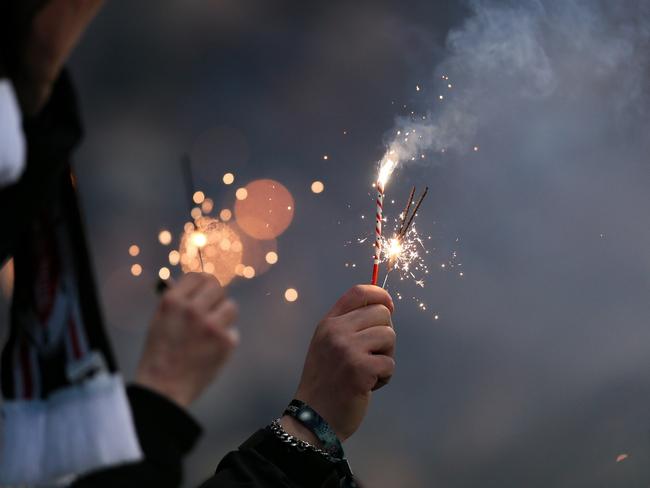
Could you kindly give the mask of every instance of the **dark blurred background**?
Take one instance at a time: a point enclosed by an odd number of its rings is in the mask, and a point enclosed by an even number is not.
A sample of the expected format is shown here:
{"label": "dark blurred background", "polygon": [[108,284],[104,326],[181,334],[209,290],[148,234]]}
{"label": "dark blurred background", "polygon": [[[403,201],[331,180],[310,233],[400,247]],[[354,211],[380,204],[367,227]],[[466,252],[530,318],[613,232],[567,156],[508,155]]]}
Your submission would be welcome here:
{"label": "dark blurred background", "polygon": [[[397,372],[390,385],[375,394],[368,418],[346,447],[354,470],[369,487],[638,487],[650,484],[650,280],[649,192],[646,47],[648,2],[630,1],[608,12],[605,3],[570,1],[559,11],[538,2],[489,2],[522,16],[504,24],[474,3],[413,0],[404,2],[356,1],[167,0],[132,2],[109,1],[75,53],[70,67],[79,89],[87,133],[76,160],[80,194],[106,321],[125,377],[132,377],[148,322],[157,303],[154,281],[171,248],[157,242],[160,229],[171,229],[176,247],[189,211],[179,160],[184,153],[191,155],[196,186],[214,200],[216,210],[233,207],[235,189],[259,178],[272,178],[284,184],[295,198],[295,216],[289,229],[277,239],[279,261],[260,277],[235,280],[229,287],[241,305],[242,344],[224,372],[192,409],[205,428],[205,436],[186,464],[186,486],[194,486],[210,475],[223,455],[280,414],[296,387],[308,341],[318,320],[347,287],[370,279],[372,249],[356,240],[372,233],[373,197],[371,184],[396,116],[420,113],[436,118],[441,67],[463,67],[457,58],[472,47],[446,42],[448,33],[473,34],[466,21],[479,14],[496,34],[493,45],[476,35],[482,53],[496,52],[509,42],[508,29],[528,29],[544,49],[555,83],[539,97],[518,98],[507,77],[496,85],[492,64],[470,81],[486,91],[464,93],[490,101],[490,113],[462,111],[478,121],[468,145],[481,150],[428,156],[424,163],[402,167],[390,183],[388,212],[398,213],[413,183],[431,188],[417,221],[430,249],[425,288],[391,279],[388,288],[401,294],[394,320],[398,333]],[[297,302],[286,302],[283,292],[292,286],[300,293]],[[465,72],[457,68],[451,78],[462,88]],[[235,173],[235,183],[227,187],[221,180],[225,172]],[[325,183],[322,194],[310,192],[314,179]],[[137,278],[129,271],[135,262],[144,269]],[[127,252],[133,243],[141,249],[135,258]],[[641,84],[633,98],[630,77]],[[525,35],[514,48],[525,48]]]}

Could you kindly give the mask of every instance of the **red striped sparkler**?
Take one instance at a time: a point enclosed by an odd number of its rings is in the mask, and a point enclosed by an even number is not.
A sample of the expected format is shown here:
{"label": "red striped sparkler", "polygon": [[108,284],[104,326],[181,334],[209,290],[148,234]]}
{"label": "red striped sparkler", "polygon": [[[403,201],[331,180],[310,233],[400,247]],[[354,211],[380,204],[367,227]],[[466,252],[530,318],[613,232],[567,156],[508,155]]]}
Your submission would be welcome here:
{"label": "red striped sparkler", "polygon": [[396,165],[396,162],[388,156],[385,156],[381,163],[378,177],[376,185],[377,189],[375,229],[375,253],[373,257],[373,267],[371,285],[377,285],[380,259],[381,255],[381,246],[383,215],[383,204],[386,184]]}

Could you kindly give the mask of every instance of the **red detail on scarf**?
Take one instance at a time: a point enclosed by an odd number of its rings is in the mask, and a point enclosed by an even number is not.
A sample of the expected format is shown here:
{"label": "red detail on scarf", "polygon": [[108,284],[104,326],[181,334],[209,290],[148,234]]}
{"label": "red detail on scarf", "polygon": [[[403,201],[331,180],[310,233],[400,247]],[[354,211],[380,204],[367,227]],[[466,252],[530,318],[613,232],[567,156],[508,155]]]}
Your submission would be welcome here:
{"label": "red detail on scarf", "polygon": [[68,322],[68,326],[73,352],[75,359],[81,359],[82,353],[79,338],[77,333],[77,329],[75,325],[74,318],[71,316]]}

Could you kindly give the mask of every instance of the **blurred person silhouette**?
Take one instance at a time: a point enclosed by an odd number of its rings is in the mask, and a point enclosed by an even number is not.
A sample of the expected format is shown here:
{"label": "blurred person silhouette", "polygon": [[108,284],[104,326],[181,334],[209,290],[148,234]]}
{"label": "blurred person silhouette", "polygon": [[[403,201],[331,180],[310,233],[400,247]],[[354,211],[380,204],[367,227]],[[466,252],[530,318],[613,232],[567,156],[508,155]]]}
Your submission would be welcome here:
{"label": "blurred person silhouette", "polygon": [[[72,84],[61,66],[102,1],[77,1],[50,0],[27,3],[3,1],[3,19],[14,18],[2,41],[7,68],[22,108],[28,152],[26,170],[20,180],[0,192],[0,217],[16,231],[0,239],[0,261],[13,254],[17,270],[10,339],[3,354],[3,390],[5,406],[38,404],[40,414],[47,413],[47,402],[67,388],[76,388],[87,395],[97,391],[87,386],[98,379],[116,375],[116,367],[101,325],[75,193],[75,182],[69,167],[70,155],[82,136]],[[117,399],[112,404],[100,396],[94,404],[101,409],[84,423],[78,409],[63,409],[68,418],[50,418],[49,426],[57,426],[55,439],[46,438],[52,432],[27,432],[13,427],[7,414],[4,428],[14,435],[4,441],[2,476],[12,475],[15,483],[43,483],[66,474],[78,474],[101,469],[76,480],[73,486],[177,486],[181,480],[181,459],[192,447],[201,429],[183,409],[200,394],[222,365],[237,342],[237,331],[232,328],[237,308],[212,277],[191,273],[166,292],[152,322],[134,385],[128,388],[129,409],[125,408],[119,378],[113,384]],[[348,290],[316,328],[295,397],[279,419],[253,434],[239,449],[226,455],[204,487],[231,486],[317,487],[356,486],[341,444],[356,431],[365,415],[373,391],[388,383],[394,368],[395,335],[391,321],[393,301],[383,289],[364,284]],[[101,454],[106,454],[105,439],[126,440],[122,452],[81,464],[69,463],[75,440],[83,439],[81,453],[93,452],[91,432],[97,434]],[[143,459],[128,427],[133,415]],[[119,412],[123,426],[115,420]],[[26,444],[34,448],[27,455]],[[13,211],[20,204],[22,213]]]}
{"label": "blurred person silhouette", "polygon": [[35,485],[68,483],[76,476],[108,466],[126,463],[127,475],[140,486],[177,486],[181,479],[182,457],[190,450],[201,430],[185,409],[215,377],[239,339],[233,326],[238,309],[212,276],[188,273],[166,292],[153,318],[134,383],[126,391],[104,331],[76,196],[76,181],[70,166],[72,154],[83,136],[73,86],[62,65],[103,2],[99,0],[1,0],[0,5],[0,141],[9,140],[13,151],[0,150],[0,220],[7,231],[0,236],[0,264],[13,257],[15,276],[8,338],[2,353],[2,441],[0,455],[0,485]]}

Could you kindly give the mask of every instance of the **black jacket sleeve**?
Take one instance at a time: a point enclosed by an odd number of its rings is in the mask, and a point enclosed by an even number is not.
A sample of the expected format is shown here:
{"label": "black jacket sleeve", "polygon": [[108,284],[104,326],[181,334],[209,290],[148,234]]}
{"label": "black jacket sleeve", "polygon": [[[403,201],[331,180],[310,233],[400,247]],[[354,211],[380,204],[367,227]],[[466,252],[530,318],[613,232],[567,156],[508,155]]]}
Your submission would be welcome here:
{"label": "black jacket sleeve", "polygon": [[75,488],[120,487],[141,487],[170,488],[179,486],[182,480],[182,459],[192,449],[201,433],[201,428],[183,409],[164,397],[142,387],[132,385],[126,388],[140,444],[145,458],[141,462],[114,467],[95,472],[78,479],[71,486]]}
{"label": "black jacket sleeve", "polygon": [[214,475],[200,487],[203,488],[339,488],[339,476],[335,465],[316,452],[300,451],[284,443],[268,430],[259,430],[237,450],[226,455],[218,466]]}

